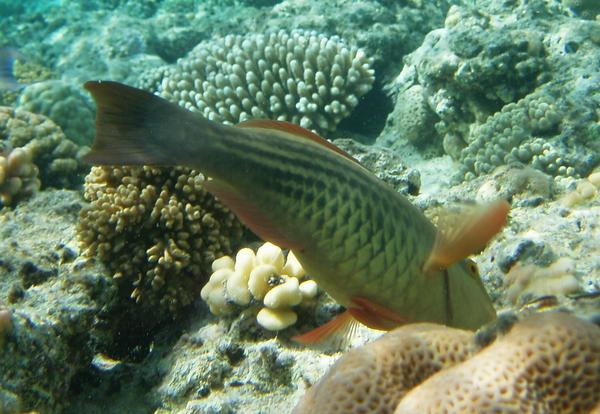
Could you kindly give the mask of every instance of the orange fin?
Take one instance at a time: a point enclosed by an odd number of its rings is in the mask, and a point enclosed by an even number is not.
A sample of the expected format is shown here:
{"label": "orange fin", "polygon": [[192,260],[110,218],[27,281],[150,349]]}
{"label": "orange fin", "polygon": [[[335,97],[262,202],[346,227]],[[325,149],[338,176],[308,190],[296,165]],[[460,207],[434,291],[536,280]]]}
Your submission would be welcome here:
{"label": "orange fin", "polygon": [[286,133],[299,137],[307,139],[324,146],[329,149],[355,162],[360,165],[358,161],[346,152],[330,142],[311,131],[301,127],[295,124],[283,121],[277,121],[265,119],[256,119],[242,122],[236,125],[236,127],[245,128],[253,128],[277,130]]}
{"label": "orange fin", "polygon": [[301,251],[302,247],[288,239],[272,221],[268,216],[267,212],[253,204],[253,203],[230,186],[217,180],[212,179],[205,182],[203,187],[218,198],[251,230],[262,239],[270,242],[282,248],[291,249]]}
{"label": "orange fin", "polygon": [[347,310],[338,315],[333,319],[322,325],[306,333],[292,337],[292,340],[301,344],[307,345],[320,343],[337,334],[342,333],[345,337],[349,331],[350,333],[355,329],[353,325],[357,323],[354,319],[349,310]]}
{"label": "orange fin", "polygon": [[409,321],[391,310],[368,299],[361,297],[354,297],[351,302],[352,303],[348,310],[354,318],[371,329],[382,330],[386,331],[405,324],[409,322]]}
{"label": "orange fin", "polygon": [[477,207],[471,212],[458,220],[458,225],[454,224],[445,229],[439,226],[435,242],[432,251],[423,268],[425,273],[438,270],[445,269],[457,262],[483,249],[487,244],[502,228],[506,224],[510,206],[506,200],[498,200],[485,205]]}

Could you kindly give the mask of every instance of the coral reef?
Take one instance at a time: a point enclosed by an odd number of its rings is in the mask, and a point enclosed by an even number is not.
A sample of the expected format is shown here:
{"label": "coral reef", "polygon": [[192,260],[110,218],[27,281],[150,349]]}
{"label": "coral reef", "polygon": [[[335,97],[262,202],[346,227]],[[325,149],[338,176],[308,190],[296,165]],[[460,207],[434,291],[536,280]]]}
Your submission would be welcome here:
{"label": "coral reef", "polygon": [[299,281],[306,275],[302,267],[291,251],[285,257],[280,247],[267,242],[257,249],[256,253],[248,248],[241,249],[236,255],[235,261],[229,256],[222,257],[214,261],[212,266],[213,272],[208,282],[201,291],[201,297],[209,306],[210,311],[217,316],[232,313],[235,309],[234,305],[247,306],[253,301],[262,301],[264,306],[258,312],[256,316],[258,324],[269,331],[278,331],[286,328],[296,323],[298,314],[291,308],[305,300],[312,299],[317,295],[317,284],[310,279]]}
{"label": "coral reef", "polygon": [[597,404],[600,396],[600,327],[564,313],[550,312],[530,316],[519,322],[507,333],[479,352],[473,342],[473,333],[427,324],[412,325],[397,329],[372,343],[351,351],[342,357],[316,385],[312,386],[293,413],[313,412],[344,413],[378,412],[411,413],[437,413],[442,406],[445,413],[485,413],[492,407],[499,412],[525,412],[586,413]]}
{"label": "coral reef", "polygon": [[26,148],[26,152],[31,154],[33,162],[39,170],[39,177],[42,188],[50,187],[67,188],[73,188],[80,183],[81,177],[77,175],[85,168],[79,157],[80,148],[74,143],[67,139],[59,127],[47,117],[22,110],[16,110],[9,107],[0,107],[0,142],[3,148],[9,148],[13,151],[19,148]]}
{"label": "coral reef", "polygon": [[92,102],[84,93],[81,87],[57,80],[37,82],[26,87],[18,98],[17,108],[49,117],[58,125],[69,139],[79,145],[90,145],[93,140],[94,122],[95,114]]}
{"label": "coral reef", "polygon": [[82,210],[78,227],[78,233],[85,256],[98,258],[106,263],[113,275],[130,297],[155,313],[160,309],[176,313],[181,307],[191,304],[196,298],[203,281],[210,272],[210,264],[218,257],[230,252],[233,244],[241,235],[241,224],[232,214],[203,189],[204,177],[198,172],[183,168],[127,167],[93,167],[85,182],[85,198],[91,204]]}
{"label": "coral reef", "polygon": [[4,342],[0,354],[0,412],[13,414],[35,410],[44,413],[63,412],[72,392],[72,382],[76,376],[88,367],[94,353],[115,342],[114,337],[106,333],[116,327],[105,319],[111,313],[115,314],[116,297],[114,284],[101,267],[90,261],[86,262],[77,259],[77,248],[73,234],[78,212],[81,206],[81,195],[73,191],[51,189],[39,192],[17,204],[13,209],[3,209],[0,214],[0,342]]}
{"label": "coral reef", "polygon": [[[595,109],[600,96],[593,86],[598,80],[598,57],[600,53],[600,36],[595,23],[570,19],[553,6],[538,4],[539,13],[529,13],[533,6],[526,5],[505,9],[496,7],[491,3],[477,11],[465,7],[453,6],[448,13],[444,27],[430,32],[421,47],[406,57],[405,66],[393,85],[396,96],[396,107],[388,120],[388,131],[379,138],[380,143],[393,146],[408,142],[421,146],[434,146],[462,163],[460,178],[469,178],[490,172],[499,165],[525,164],[554,176],[585,176],[599,163]],[[396,118],[410,111],[416,111],[409,121]],[[393,133],[402,137],[398,142]]]}
{"label": "coral reef", "polygon": [[374,71],[370,67],[372,62],[362,50],[348,46],[338,37],[329,38],[315,32],[298,31],[289,32],[281,31],[268,34],[255,34],[243,36],[229,36],[198,45],[173,68],[167,71],[158,90],[159,95],[190,110],[200,112],[210,120],[227,123],[236,123],[255,118],[265,118],[293,122],[305,128],[330,131],[357,106],[359,98],[370,90],[374,81]]}

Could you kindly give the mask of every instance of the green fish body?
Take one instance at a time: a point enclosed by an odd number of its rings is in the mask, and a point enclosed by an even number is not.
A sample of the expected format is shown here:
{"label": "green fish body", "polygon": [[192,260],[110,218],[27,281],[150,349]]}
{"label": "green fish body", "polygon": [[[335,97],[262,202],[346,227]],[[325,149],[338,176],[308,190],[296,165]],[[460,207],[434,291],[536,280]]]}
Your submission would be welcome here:
{"label": "green fish body", "polygon": [[144,91],[112,82],[89,82],[85,85],[97,102],[97,136],[87,160],[99,164],[183,165],[199,170],[212,178],[206,186],[241,218],[243,222],[262,238],[292,250],[307,271],[327,293],[344,306],[351,306],[357,298],[382,307],[407,322],[436,322],[459,328],[475,329],[495,318],[495,312],[490,299],[477,275],[473,275],[468,263],[463,259],[446,268],[424,273],[423,268],[434,247],[437,231],[434,225],[409,201],[340,150],[318,136],[291,124],[265,121],[252,121],[237,127],[217,124]]}

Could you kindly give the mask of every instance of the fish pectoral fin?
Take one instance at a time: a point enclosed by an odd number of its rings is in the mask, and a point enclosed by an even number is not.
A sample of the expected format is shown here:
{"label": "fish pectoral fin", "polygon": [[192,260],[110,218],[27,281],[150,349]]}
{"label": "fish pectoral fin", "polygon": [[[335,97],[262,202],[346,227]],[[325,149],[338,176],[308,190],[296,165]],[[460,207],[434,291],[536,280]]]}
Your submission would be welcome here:
{"label": "fish pectoral fin", "polygon": [[485,205],[477,206],[464,214],[458,215],[452,220],[448,220],[438,226],[437,234],[432,251],[422,270],[427,274],[433,271],[445,269],[463,259],[482,250],[488,243],[502,228],[506,224],[510,206],[506,200],[497,200]]}
{"label": "fish pectoral fin", "polygon": [[335,336],[341,335],[345,341],[346,337],[352,334],[358,322],[354,319],[349,310],[345,311],[326,323],[306,333],[292,337],[292,340],[304,345],[308,345],[321,343]]}
{"label": "fish pectoral fin", "polygon": [[219,199],[251,230],[262,239],[270,242],[282,248],[291,249],[301,251],[302,247],[288,239],[280,230],[269,217],[266,211],[258,206],[252,201],[229,185],[218,180],[210,179],[205,182],[204,188]]}
{"label": "fish pectoral fin", "polygon": [[354,297],[351,301],[351,305],[348,310],[353,317],[360,322],[371,329],[387,331],[409,322],[407,319],[399,315],[395,312],[366,298],[360,297]]}

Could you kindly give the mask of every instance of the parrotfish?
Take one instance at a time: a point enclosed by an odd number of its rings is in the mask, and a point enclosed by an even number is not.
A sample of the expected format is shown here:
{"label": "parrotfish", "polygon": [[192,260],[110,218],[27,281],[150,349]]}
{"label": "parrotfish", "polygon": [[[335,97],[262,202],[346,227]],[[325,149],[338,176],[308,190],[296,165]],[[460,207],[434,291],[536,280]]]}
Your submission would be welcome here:
{"label": "parrotfish", "polygon": [[505,201],[497,201],[480,208],[452,233],[440,232],[417,207],[336,146],[312,132],[287,122],[251,119],[236,126],[218,124],[145,91],[111,81],[89,81],[85,85],[97,104],[96,136],[91,150],[85,157],[90,163],[108,165],[182,165],[201,171],[207,176],[206,189],[223,202],[259,237],[292,251],[308,273],[333,298],[347,310],[325,325],[296,338],[299,342],[315,342],[358,321],[374,329],[387,330],[403,324],[417,322],[435,322],[458,328],[475,329],[496,318],[495,310],[472,261],[465,258],[478,251],[504,226],[509,208]]}

